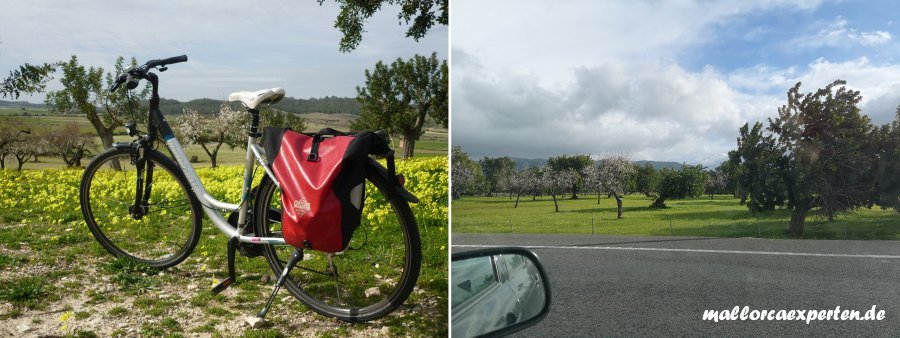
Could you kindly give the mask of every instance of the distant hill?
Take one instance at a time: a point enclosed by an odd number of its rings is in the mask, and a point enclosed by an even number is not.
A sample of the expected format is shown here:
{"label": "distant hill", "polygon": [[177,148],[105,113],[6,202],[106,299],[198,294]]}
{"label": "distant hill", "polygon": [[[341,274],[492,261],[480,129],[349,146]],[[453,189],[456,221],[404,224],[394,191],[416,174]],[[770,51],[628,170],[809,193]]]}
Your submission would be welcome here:
{"label": "distant hill", "polygon": [[[347,114],[358,115],[360,112],[360,105],[354,98],[350,98],[329,96],[330,97],[304,99],[300,99],[289,97],[284,98],[282,101],[273,106],[276,109],[296,114],[316,113],[335,114]],[[194,109],[203,114],[211,114],[218,111],[219,106],[225,101],[210,99],[197,99],[184,102],[170,99],[161,99],[160,106],[161,111],[166,114],[180,114],[184,108],[189,108]],[[240,105],[235,104],[236,107]]]}
{"label": "distant hill", "polygon": [[[541,167],[545,165],[548,159],[529,159],[512,157],[511,159],[516,163],[516,169],[520,170],[527,167]],[[654,168],[659,169],[680,169],[684,164],[676,162],[654,161],[641,161],[635,161],[635,164],[640,165],[651,164]]]}
{"label": "distant hill", "polygon": [[676,162],[654,161],[633,161],[637,165],[641,165],[650,164],[656,169],[681,169],[685,164]]}
{"label": "distant hill", "polygon": [[38,104],[22,101],[8,101],[0,100],[0,107],[23,107],[27,108],[44,109],[48,107],[44,104]]}

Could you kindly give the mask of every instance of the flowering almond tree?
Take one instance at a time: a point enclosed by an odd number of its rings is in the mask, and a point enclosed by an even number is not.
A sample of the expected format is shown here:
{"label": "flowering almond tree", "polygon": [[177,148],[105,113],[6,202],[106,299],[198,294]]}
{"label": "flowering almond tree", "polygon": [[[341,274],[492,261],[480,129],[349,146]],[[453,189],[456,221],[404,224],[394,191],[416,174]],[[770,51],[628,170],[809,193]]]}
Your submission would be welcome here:
{"label": "flowering almond tree", "polygon": [[217,113],[212,117],[203,116],[193,109],[185,108],[184,113],[176,127],[181,137],[190,143],[199,144],[209,156],[212,168],[217,166],[217,154],[223,144],[227,145],[232,149],[244,141],[242,113],[240,111],[231,109],[228,104],[223,104]]}
{"label": "flowering almond tree", "polygon": [[585,178],[585,186],[597,192],[597,203],[599,204],[602,193],[606,192],[608,196],[616,197],[618,218],[622,219],[622,199],[618,192],[624,190],[627,183],[627,178],[635,172],[633,163],[628,155],[610,155],[605,157],[596,163],[588,166],[583,169],[583,174]]}
{"label": "flowering almond tree", "polygon": [[555,212],[559,212],[558,201],[555,196],[565,194],[567,188],[572,186],[578,179],[579,174],[572,169],[555,170],[548,166],[547,166],[542,169],[542,179],[543,185],[547,192],[552,197],[554,202]]}

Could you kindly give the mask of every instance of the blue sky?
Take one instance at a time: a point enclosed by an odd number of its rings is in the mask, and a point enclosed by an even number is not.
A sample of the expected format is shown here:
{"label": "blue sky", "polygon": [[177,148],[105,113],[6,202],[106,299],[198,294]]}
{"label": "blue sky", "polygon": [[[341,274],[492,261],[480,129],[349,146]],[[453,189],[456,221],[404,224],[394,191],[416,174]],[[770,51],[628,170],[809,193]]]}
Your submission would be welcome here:
{"label": "blue sky", "polygon": [[[355,87],[364,83],[364,70],[372,68],[378,60],[392,61],[399,57],[409,58],[416,54],[429,55],[435,50],[443,60],[448,56],[447,26],[438,26],[418,42],[405,37],[406,25],[398,25],[397,8],[385,8],[368,22],[361,45],[353,53],[340,53],[337,48],[341,33],[333,26],[339,7],[329,0],[322,7],[314,0],[297,1],[281,0],[254,2],[231,0],[173,1],[148,1],[31,0],[4,2],[0,17],[0,74],[4,77],[13,69],[24,63],[40,63],[66,60],[75,53],[83,64],[111,69],[117,56],[136,57],[139,62],[184,54],[188,55],[189,63],[172,66],[161,78],[162,97],[184,100],[198,98],[225,99],[230,92],[284,86],[288,95],[299,98],[330,96],[356,97]],[[43,97],[26,97],[28,101],[41,102]]]}
{"label": "blue sky", "polygon": [[777,107],[784,104],[786,91],[799,81],[804,92],[814,91],[839,78],[848,81],[848,87],[862,91],[861,110],[879,124],[891,122],[900,98],[900,1],[707,1],[531,1],[527,2],[455,0],[451,6],[452,118],[452,141],[474,156],[508,156],[536,158],[575,153],[598,155],[626,153],[636,160],[657,160],[718,165],[734,147],[738,127],[747,122],[763,121],[776,114]]}

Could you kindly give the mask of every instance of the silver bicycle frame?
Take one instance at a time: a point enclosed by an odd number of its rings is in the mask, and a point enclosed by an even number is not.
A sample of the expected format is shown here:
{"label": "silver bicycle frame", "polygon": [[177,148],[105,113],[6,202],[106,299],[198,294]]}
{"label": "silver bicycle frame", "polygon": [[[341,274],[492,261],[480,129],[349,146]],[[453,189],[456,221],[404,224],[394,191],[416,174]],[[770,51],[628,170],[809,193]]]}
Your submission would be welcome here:
{"label": "silver bicycle frame", "polygon": [[265,152],[259,145],[256,137],[248,136],[246,160],[245,160],[241,199],[240,204],[235,204],[219,201],[207,192],[195,170],[188,160],[183,148],[180,143],[172,134],[169,138],[164,136],[165,142],[188,181],[193,192],[200,202],[205,213],[212,221],[218,229],[230,237],[245,243],[287,245],[283,238],[273,237],[267,237],[243,236],[238,229],[227,222],[220,211],[239,212],[238,224],[244,224],[247,216],[249,198],[252,182],[254,161],[258,161],[269,177],[276,185],[280,186],[272,171],[265,163]]}

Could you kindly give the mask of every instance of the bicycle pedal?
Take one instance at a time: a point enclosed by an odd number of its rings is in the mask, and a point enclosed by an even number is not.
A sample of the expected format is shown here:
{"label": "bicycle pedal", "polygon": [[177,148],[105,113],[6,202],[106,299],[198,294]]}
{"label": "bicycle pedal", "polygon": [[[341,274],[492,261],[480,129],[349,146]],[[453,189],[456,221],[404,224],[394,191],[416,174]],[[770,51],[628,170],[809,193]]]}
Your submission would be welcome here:
{"label": "bicycle pedal", "polygon": [[234,281],[233,279],[229,277],[222,281],[214,287],[211,291],[211,293],[215,295],[220,293],[226,289],[235,282]]}

